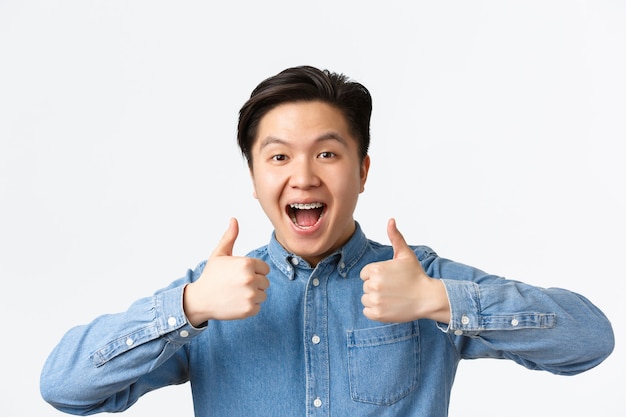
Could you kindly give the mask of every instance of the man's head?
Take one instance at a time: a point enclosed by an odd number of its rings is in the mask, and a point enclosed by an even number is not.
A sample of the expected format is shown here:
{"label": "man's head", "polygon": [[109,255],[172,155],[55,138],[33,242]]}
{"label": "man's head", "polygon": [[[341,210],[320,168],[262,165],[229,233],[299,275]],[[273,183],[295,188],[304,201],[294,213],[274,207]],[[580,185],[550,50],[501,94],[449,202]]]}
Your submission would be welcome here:
{"label": "man's head", "polygon": [[362,84],[350,80],[345,75],[318,69],[310,66],[300,66],[286,69],[260,83],[252,92],[250,98],[240,110],[238,128],[238,145],[251,168],[253,161],[251,150],[257,135],[258,126],[261,119],[267,112],[280,104],[301,101],[322,101],[340,110],[349,125],[352,135],[359,141],[359,155],[362,161],[368,153],[370,138],[370,121],[372,109],[372,100],[369,92]]}
{"label": "man's head", "polygon": [[242,151],[248,160],[255,195],[274,227],[276,238],[285,249],[300,256],[314,265],[346,243],[356,228],[353,216],[359,195],[364,189],[370,162],[367,152],[369,141],[369,122],[371,111],[371,99],[366,89],[358,83],[350,82],[343,76],[317,70],[310,67],[299,67],[286,70],[260,84],[241,110],[239,140]]}

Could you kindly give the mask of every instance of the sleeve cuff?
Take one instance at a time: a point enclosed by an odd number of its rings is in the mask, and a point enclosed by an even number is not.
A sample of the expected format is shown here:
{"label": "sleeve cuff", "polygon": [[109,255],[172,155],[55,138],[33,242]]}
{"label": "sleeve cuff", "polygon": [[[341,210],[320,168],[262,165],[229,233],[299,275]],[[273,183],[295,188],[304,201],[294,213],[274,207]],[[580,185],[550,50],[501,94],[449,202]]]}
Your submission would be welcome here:
{"label": "sleeve cuff", "polygon": [[161,334],[165,336],[169,342],[176,343],[187,343],[195,336],[203,332],[207,325],[197,328],[189,323],[183,309],[183,297],[184,285],[159,293],[156,297],[155,303],[156,305],[156,318]]}
{"label": "sleeve cuff", "polygon": [[459,335],[473,334],[480,330],[480,315],[481,311],[480,306],[479,289],[478,284],[470,281],[462,281],[442,279],[445,288],[447,293],[451,311],[450,320],[450,324],[437,323],[437,327],[444,332]]}

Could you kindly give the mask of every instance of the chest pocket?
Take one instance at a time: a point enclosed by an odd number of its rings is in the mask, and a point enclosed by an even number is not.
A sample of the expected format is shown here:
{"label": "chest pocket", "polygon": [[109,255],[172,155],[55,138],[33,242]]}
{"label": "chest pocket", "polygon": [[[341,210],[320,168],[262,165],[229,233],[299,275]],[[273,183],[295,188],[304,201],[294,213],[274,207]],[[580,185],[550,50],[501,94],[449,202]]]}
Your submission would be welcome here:
{"label": "chest pocket", "polygon": [[398,401],[406,396],[417,387],[420,369],[419,356],[420,358],[419,328],[416,322],[410,322],[363,329],[347,331],[349,377],[351,398],[355,401],[381,405],[389,405]]}

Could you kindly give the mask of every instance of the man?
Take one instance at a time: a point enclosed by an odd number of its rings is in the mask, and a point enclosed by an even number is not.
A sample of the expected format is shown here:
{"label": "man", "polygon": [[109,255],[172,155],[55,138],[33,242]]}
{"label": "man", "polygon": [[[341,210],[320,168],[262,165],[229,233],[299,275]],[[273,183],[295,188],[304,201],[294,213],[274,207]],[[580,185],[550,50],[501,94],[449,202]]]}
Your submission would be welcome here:
{"label": "man", "polygon": [[602,312],[582,296],[562,289],[544,289],[504,279],[440,257],[427,246],[408,246],[392,218],[387,227],[391,247],[368,240],[353,216],[359,194],[363,191],[370,164],[368,152],[371,99],[366,87],[339,74],[308,67],[290,68],[260,83],[240,112],[238,142],[249,165],[255,196],[275,229],[270,243],[241,258],[231,254],[239,229],[234,218],[209,259],[172,285],[134,303],[126,312],[99,317],[90,324],[71,329],[52,352],[41,374],[42,397],[62,411],[78,414],[123,411],[143,394],[159,387],[191,381],[196,416],[446,416],[452,384],[460,358],[507,358],[524,366],[569,376],[597,366],[612,352],[614,341],[611,325]]}

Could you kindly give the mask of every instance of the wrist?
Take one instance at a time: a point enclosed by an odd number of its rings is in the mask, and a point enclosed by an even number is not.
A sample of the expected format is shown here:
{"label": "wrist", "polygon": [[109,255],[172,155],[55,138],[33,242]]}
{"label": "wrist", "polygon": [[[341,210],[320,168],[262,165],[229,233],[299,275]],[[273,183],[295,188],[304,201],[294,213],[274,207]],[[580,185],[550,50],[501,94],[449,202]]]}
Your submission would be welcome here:
{"label": "wrist", "polygon": [[193,295],[194,283],[189,283],[191,284],[187,284],[183,290],[183,310],[189,324],[192,326],[197,328],[202,327],[208,322],[209,318],[202,310],[195,308],[198,304],[193,301],[194,300]]}
{"label": "wrist", "polygon": [[429,277],[429,294],[428,301],[425,306],[425,310],[423,316],[421,317],[430,319],[447,325],[450,321],[451,315],[451,309],[446,288],[444,284],[441,280]]}

